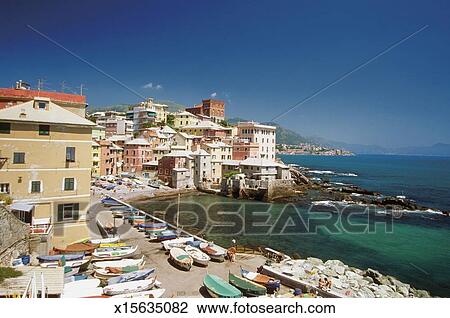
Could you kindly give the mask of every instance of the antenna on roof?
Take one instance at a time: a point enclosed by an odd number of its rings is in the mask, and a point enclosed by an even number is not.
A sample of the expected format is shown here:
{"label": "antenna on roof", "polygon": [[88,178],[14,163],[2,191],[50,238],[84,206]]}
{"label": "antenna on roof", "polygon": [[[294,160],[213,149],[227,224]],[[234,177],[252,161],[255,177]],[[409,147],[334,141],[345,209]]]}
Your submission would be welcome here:
{"label": "antenna on roof", "polygon": [[80,87],[80,95],[83,95],[83,90],[86,89],[83,83],[81,83],[79,89]]}

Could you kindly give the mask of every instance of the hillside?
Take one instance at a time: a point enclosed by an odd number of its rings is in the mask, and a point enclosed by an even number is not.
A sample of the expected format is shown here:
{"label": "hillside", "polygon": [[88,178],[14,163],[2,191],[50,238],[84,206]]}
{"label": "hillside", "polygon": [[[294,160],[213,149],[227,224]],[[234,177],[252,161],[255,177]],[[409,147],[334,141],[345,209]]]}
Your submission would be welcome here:
{"label": "hillside", "polygon": [[[121,112],[125,112],[130,108],[128,107],[134,106],[131,104],[116,104],[118,105],[97,106],[88,107],[89,114],[90,113],[94,113],[92,112],[111,110]],[[184,110],[186,106],[183,105],[169,100],[156,100],[153,102],[157,103],[164,104],[168,105],[168,111],[171,112],[176,112],[182,110]]]}

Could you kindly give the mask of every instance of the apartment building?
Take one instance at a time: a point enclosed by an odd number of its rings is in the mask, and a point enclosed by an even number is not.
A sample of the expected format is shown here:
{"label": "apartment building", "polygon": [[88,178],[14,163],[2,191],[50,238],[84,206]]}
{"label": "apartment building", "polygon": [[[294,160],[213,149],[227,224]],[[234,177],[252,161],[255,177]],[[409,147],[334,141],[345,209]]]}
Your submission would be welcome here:
{"label": "apartment building", "polygon": [[100,175],[100,150],[100,146],[94,138],[92,141],[92,169],[91,176],[94,177],[99,177]]}
{"label": "apartment building", "polygon": [[155,113],[155,121],[158,123],[167,123],[168,105],[154,102],[154,98],[149,98],[138,105]]}
{"label": "apartment building", "polygon": [[200,149],[192,153],[192,157],[194,158],[194,167],[193,182],[196,187],[201,187],[205,183],[212,181],[212,176],[211,155],[203,149]]}
{"label": "apartment building", "polygon": [[195,115],[190,112],[184,111],[180,112],[178,112],[174,114],[174,128],[178,129],[184,126],[191,125],[192,125],[200,121],[200,119]]}
{"label": "apartment building", "polygon": [[231,128],[224,127],[211,121],[199,121],[192,124],[186,125],[180,128],[179,131],[187,133],[191,135],[210,137],[224,138],[228,136],[231,136],[232,130]]}
{"label": "apartment building", "polygon": [[211,176],[212,182],[216,183],[220,183],[222,176],[222,162],[225,160],[232,160],[232,146],[227,144],[223,142],[213,142],[211,143],[205,143],[201,144],[201,148],[211,155]]}
{"label": "apartment building", "polygon": [[193,169],[193,160],[192,153],[187,151],[174,151],[170,153],[163,156],[158,162],[158,178],[172,187],[175,188],[189,187],[193,185],[192,179]]}
{"label": "apartment building", "polygon": [[156,122],[156,117],[157,115],[155,110],[147,108],[144,106],[134,106],[132,110],[129,110],[126,114],[126,119],[133,122],[133,126],[134,132],[140,132],[146,128],[150,125],[154,125]]}
{"label": "apartment building", "polygon": [[123,169],[124,172],[138,173],[142,172],[143,168],[143,163],[152,161],[152,152],[151,145],[146,139],[140,138],[127,140],[124,145],[124,152],[123,156],[124,160]]}
{"label": "apartment building", "polygon": [[123,162],[123,152],[124,152],[123,148],[118,146],[109,140],[100,140],[96,142],[100,145],[100,163],[99,172],[101,176],[114,175],[118,175],[122,172]]}
{"label": "apartment building", "polygon": [[238,138],[245,140],[250,143],[255,143],[259,145],[259,158],[266,159],[275,160],[276,134],[276,127],[274,126],[265,125],[254,122],[239,122],[237,126],[238,130]]}
{"label": "apartment building", "polygon": [[233,148],[232,153],[232,159],[235,160],[244,160],[248,158],[259,158],[259,153],[260,147],[258,143],[252,142],[247,141],[249,140],[243,139],[236,139],[238,140],[233,140],[232,144]]}
{"label": "apartment building", "polygon": [[204,99],[201,104],[195,106],[190,108],[186,108],[186,111],[191,113],[195,115],[200,115],[209,117],[211,121],[216,122],[214,123],[219,123],[225,119],[225,102],[221,100],[209,99]]}
{"label": "apartment building", "polygon": [[52,102],[49,98],[35,97],[30,100],[16,105],[10,105],[0,110],[0,189],[14,199],[11,209],[33,228],[36,224],[44,225],[55,246],[63,246],[77,240],[89,236],[85,221],[86,215],[90,200],[90,182],[93,159],[92,154],[92,128],[96,125],[79,114],[80,109],[73,108],[66,109]]}

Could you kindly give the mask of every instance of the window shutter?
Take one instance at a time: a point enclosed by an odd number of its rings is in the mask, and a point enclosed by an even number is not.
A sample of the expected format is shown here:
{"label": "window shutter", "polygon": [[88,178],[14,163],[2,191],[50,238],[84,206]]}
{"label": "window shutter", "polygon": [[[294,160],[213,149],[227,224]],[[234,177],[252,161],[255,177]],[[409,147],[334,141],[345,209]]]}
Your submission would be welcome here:
{"label": "window shutter", "polygon": [[57,221],[62,221],[63,219],[63,204],[59,204],[58,206]]}
{"label": "window shutter", "polygon": [[79,203],[75,203],[74,205],[73,203],[73,218],[74,220],[78,220],[79,218]]}

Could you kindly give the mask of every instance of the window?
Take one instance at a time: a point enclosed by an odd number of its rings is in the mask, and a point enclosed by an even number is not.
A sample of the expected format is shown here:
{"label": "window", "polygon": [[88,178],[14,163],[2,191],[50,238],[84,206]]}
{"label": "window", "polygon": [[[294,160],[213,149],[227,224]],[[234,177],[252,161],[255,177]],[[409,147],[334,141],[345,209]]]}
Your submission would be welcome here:
{"label": "window", "polygon": [[39,125],[39,135],[43,135],[48,136],[50,132],[50,126],[48,125]]}
{"label": "window", "polygon": [[66,204],[59,204],[58,207],[58,212],[57,217],[58,221],[71,220],[77,220],[79,216],[79,203],[70,203]]}
{"label": "window", "polygon": [[45,110],[47,106],[47,103],[45,102],[39,102],[38,104],[38,108],[41,110]]}
{"label": "window", "polygon": [[21,152],[14,152],[13,157],[13,163],[16,164],[21,164],[25,163],[25,153]]}
{"label": "window", "polygon": [[11,126],[11,124],[9,123],[0,123],[0,134],[10,134]]}
{"label": "window", "polygon": [[71,191],[75,190],[75,179],[73,178],[65,178],[64,181],[64,191]]}
{"label": "window", "polygon": [[0,183],[0,193],[9,194],[10,189],[9,188],[9,183]]}
{"label": "window", "polygon": [[31,188],[30,192],[33,193],[40,193],[41,191],[41,181],[31,181]]}
{"label": "window", "polygon": [[75,162],[75,147],[66,147],[66,161],[73,162]]}

